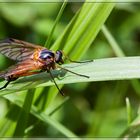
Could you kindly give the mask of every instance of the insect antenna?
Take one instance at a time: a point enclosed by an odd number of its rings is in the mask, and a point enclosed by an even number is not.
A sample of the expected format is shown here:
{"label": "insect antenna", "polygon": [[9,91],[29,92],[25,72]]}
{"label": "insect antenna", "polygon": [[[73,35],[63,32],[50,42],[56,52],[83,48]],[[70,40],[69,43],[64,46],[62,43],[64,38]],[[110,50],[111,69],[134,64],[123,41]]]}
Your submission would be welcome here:
{"label": "insect antenna", "polygon": [[10,80],[6,82],[6,84],[2,87],[0,89],[1,90],[7,87],[8,85],[11,81]]}
{"label": "insect antenna", "polygon": [[52,73],[51,72],[50,70],[49,73],[53,81],[59,92],[63,97],[64,95],[64,94],[59,88],[56,82]]}
{"label": "insect antenna", "polygon": [[80,76],[87,78],[91,78],[89,76],[80,74],[78,73],[76,73],[72,71],[62,67],[59,65],[58,64],[58,68],[62,69],[69,72],[74,74]]}

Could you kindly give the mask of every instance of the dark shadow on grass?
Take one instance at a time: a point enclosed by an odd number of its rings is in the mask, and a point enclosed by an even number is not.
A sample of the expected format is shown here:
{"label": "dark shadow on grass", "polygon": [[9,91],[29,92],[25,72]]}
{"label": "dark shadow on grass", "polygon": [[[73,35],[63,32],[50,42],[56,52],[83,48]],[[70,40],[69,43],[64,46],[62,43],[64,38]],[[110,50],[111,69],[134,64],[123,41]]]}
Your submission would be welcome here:
{"label": "dark shadow on grass", "polygon": [[[18,79],[15,81],[10,82],[10,84],[4,89],[0,91],[4,93],[1,93],[0,95],[4,95],[10,93],[17,93],[19,91],[27,90],[32,88],[36,88],[37,86],[51,81],[52,83],[53,81],[53,80],[49,73],[45,72],[41,72],[43,73],[35,74],[36,75],[22,77]],[[63,66],[62,69],[60,69],[52,70],[51,72],[55,80],[57,79],[56,83],[59,84],[58,80],[59,81],[61,82],[64,78],[71,76],[71,73],[70,75],[68,74],[67,76],[67,72],[70,73],[75,71],[71,70],[67,69],[72,72],[65,71],[67,70],[64,70],[68,68],[66,65],[63,70]],[[89,63],[79,63],[81,64],[77,64],[71,67],[76,67],[87,64]],[[73,72],[72,76],[74,74]],[[83,74],[81,73],[80,73],[81,75]]]}
{"label": "dark shadow on grass", "polygon": [[[41,73],[30,76],[27,76],[19,79],[14,82],[15,84],[19,83],[30,82],[42,82],[39,84],[50,81],[51,80],[53,79],[51,78],[49,73],[45,72],[43,72]],[[64,77],[66,73],[66,71],[62,70],[54,70],[52,71],[51,71],[53,75],[53,77],[58,79],[61,80],[63,76]]]}
{"label": "dark shadow on grass", "polygon": [[[27,90],[33,88],[34,88],[38,85],[51,81],[53,82],[52,78],[51,78],[49,73],[45,72],[42,72],[42,73],[30,76],[23,77],[18,79],[15,81],[10,82],[10,84],[4,89],[0,90],[1,93],[0,94],[1,96],[12,93],[16,93],[20,91]],[[66,71],[62,70],[53,70],[52,73],[54,78],[56,79],[56,78],[60,80],[62,80],[64,77],[66,73]]]}

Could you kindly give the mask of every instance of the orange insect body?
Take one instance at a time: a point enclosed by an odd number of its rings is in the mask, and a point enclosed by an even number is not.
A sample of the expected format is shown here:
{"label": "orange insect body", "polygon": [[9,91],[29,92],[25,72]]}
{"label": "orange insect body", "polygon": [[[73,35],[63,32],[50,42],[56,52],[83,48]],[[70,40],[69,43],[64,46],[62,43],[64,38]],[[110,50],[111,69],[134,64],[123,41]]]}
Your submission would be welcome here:
{"label": "orange insect body", "polygon": [[[63,64],[63,58],[62,60],[63,55],[62,51],[58,50],[59,51],[54,52],[45,48],[41,46],[32,44],[27,42],[15,39],[9,38],[0,42],[0,53],[13,60],[17,61],[17,64],[8,68],[6,71],[0,73],[0,77],[5,79],[7,82],[4,86],[0,88],[0,90],[7,87],[7,86],[10,82],[15,80],[20,77],[25,76],[36,74],[41,73],[39,72],[45,71],[49,72],[56,86],[60,92],[62,95],[62,93],[59,89],[55,81],[51,72],[52,69],[56,69],[56,63],[59,64]],[[87,77],[85,78],[89,78],[89,77],[84,75],[78,74],[63,68],[65,70],[77,75]],[[71,61],[70,58],[69,60]],[[73,62],[75,62],[74,60]]]}

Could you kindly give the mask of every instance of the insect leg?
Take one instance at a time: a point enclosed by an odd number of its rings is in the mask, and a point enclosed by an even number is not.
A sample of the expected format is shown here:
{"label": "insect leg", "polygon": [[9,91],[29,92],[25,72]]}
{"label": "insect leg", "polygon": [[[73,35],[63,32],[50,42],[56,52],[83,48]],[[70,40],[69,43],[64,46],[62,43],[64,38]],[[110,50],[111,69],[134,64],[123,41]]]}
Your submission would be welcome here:
{"label": "insect leg", "polygon": [[93,62],[95,60],[90,60],[78,61],[71,60],[63,51],[62,53],[66,59],[70,61],[70,62],[77,63],[84,63]]}
{"label": "insect leg", "polygon": [[60,68],[64,70],[74,74],[80,76],[87,78],[91,78],[89,76],[80,74],[78,73],[76,73],[67,69],[60,66],[57,66]]}
{"label": "insect leg", "polygon": [[50,72],[52,71],[48,71],[55,85],[62,96],[64,96],[64,94],[59,88],[54,78],[52,73]]}
{"label": "insect leg", "polygon": [[7,87],[8,85],[11,81],[9,79],[4,86],[0,88],[0,90],[1,90]]}
{"label": "insect leg", "polygon": [[76,63],[87,63],[95,61],[94,60],[90,60],[78,61],[71,60],[70,58],[66,58],[71,62]]}

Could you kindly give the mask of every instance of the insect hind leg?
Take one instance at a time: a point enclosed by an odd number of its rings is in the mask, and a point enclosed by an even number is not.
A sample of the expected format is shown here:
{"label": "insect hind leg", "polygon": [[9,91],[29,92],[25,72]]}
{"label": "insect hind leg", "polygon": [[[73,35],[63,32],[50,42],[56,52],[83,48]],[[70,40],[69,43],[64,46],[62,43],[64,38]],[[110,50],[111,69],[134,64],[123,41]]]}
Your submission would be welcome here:
{"label": "insect hind leg", "polygon": [[0,88],[0,90],[1,90],[7,87],[8,85],[11,81],[9,81],[11,80],[7,81],[5,85]]}

